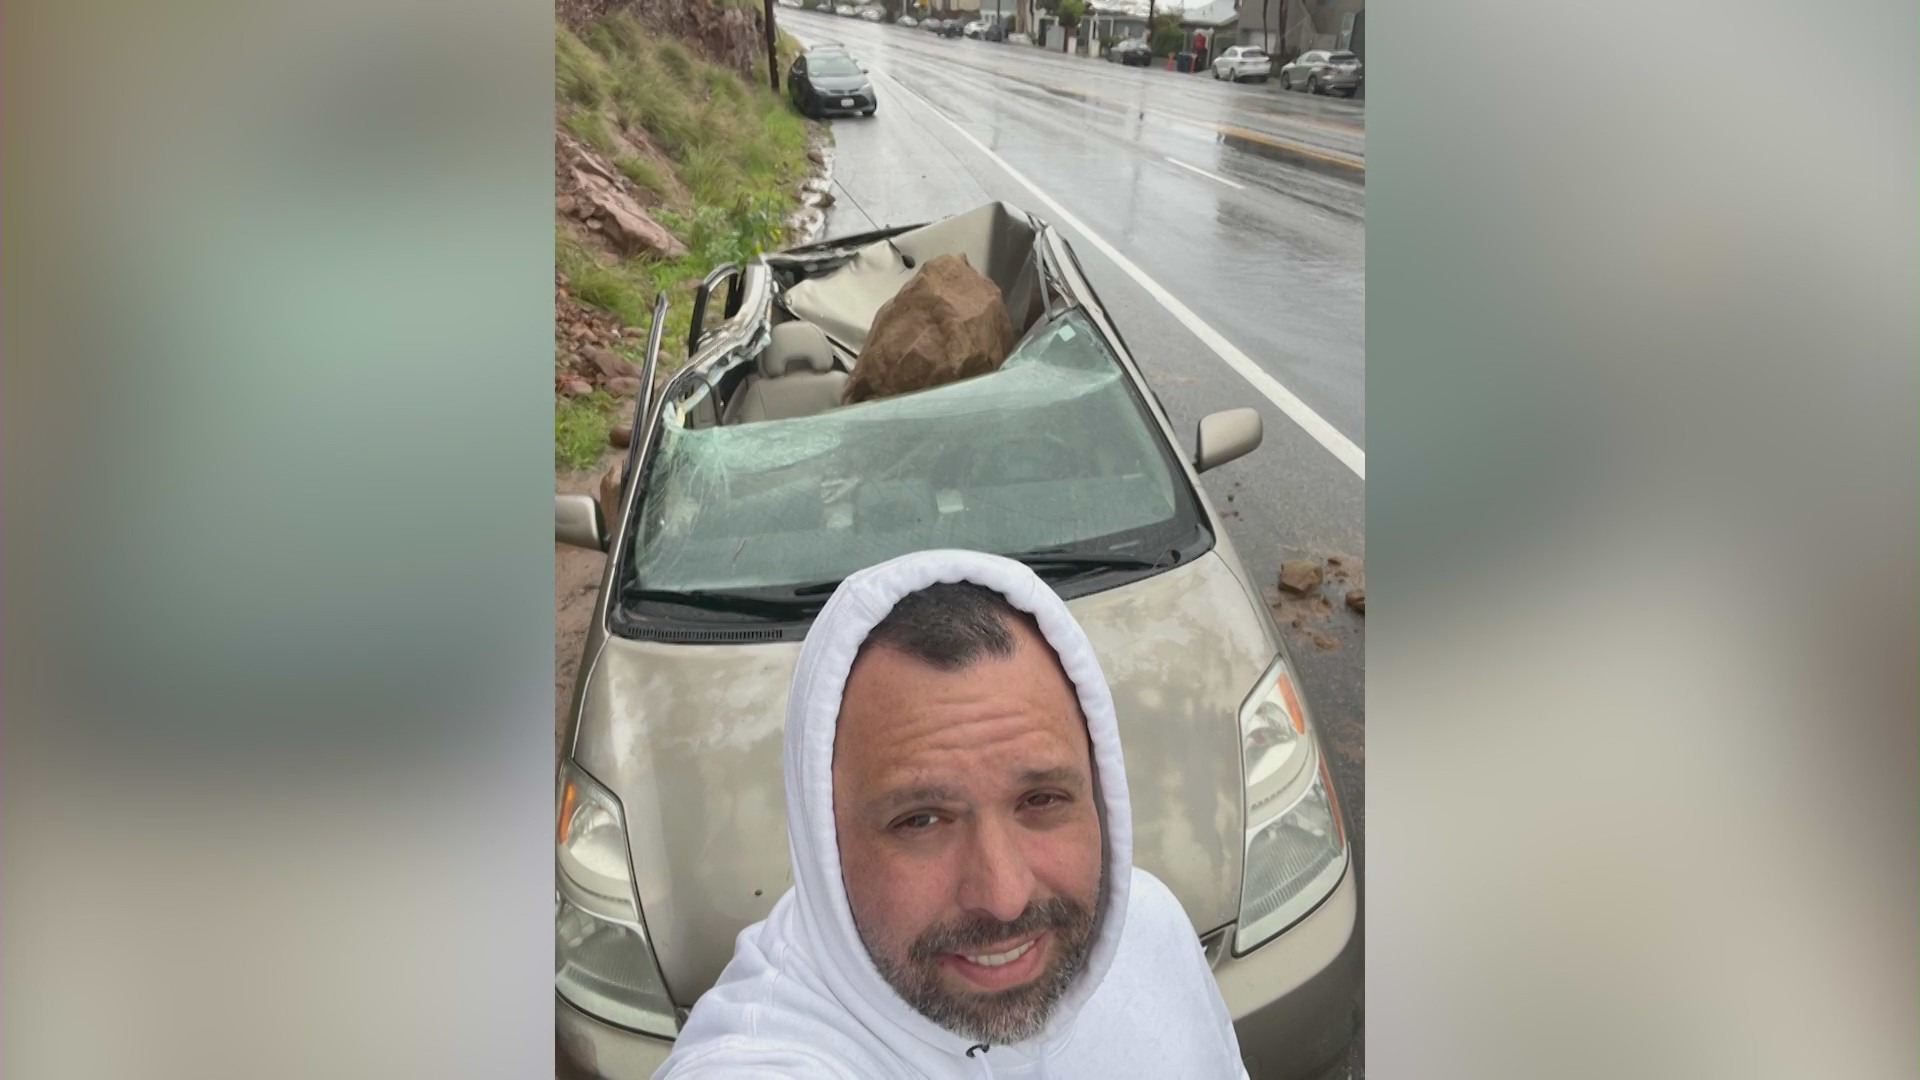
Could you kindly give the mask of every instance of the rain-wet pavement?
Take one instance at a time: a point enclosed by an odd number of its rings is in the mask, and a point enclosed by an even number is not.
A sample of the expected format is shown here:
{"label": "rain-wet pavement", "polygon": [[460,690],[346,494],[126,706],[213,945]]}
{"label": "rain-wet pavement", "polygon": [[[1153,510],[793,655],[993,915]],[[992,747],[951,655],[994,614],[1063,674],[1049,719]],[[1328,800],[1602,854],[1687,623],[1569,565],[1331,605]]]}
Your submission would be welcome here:
{"label": "rain-wet pavement", "polygon": [[[990,43],[782,8],[781,27],[808,44],[839,40],[869,69],[881,103],[875,117],[833,120],[835,201],[825,225],[828,237],[933,220],[997,199],[1058,225],[1175,424],[1188,433],[1209,412],[1250,405],[1262,413],[1266,434],[1260,450],[1201,477],[1243,562],[1270,586],[1283,558],[1344,555],[1364,560],[1364,478],[1228,363],[1144,284],[1085,234],[1091,232],[1356,447],[1364,448],[1364,104],[1281,91],[1275,83],[1240,85]],[[1364,858],[1364,620],[1339,606],[1330,617],[1285,632],[1350,819],[1357,867]],[[1078,227],[1035,195],[1033,187],[1077,221]],[[1350,1075],[1361,1075],[1357,1039]]]}

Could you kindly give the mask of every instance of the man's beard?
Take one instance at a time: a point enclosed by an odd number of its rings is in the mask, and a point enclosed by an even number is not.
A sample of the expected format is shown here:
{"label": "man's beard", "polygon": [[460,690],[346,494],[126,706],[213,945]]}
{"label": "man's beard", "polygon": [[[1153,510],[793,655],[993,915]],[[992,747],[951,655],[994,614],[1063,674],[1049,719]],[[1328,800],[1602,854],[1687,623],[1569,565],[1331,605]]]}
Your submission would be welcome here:
{"label": "man's beard", "polygon": [[[1093,941],[1094,912],[1071,898],[1056,897],[1030,904],[1016,920],[1005,923],[990,919],[968,919],[935,926],[922,933],[910,947],[904,965],[878,950],[864,927],[859,927],[864,944],[882,976],[902,998],[924,1016],[950,1031],[991,1045],[1020,1042],[1038,1035],[1085,962]],[[940,957],[945,954],[976,952],[1011,939],[1021,938],[1049,930],[1054,940],[1047,968],[1025,985],[994,992],[970,992],[951,990],[942,977]]]}

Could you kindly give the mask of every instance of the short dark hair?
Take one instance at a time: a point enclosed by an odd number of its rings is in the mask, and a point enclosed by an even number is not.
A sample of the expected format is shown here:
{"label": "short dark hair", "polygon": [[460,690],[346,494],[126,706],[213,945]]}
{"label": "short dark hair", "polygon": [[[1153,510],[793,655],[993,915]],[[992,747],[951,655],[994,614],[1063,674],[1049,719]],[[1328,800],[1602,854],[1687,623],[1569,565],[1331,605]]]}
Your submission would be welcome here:
{"label": "short dark hair", "polygon": [[963,670],[985,656],[1002,660],[1013,657],[1017,643],[1011,628],[1017,622],[1039,632],[1030,615],[1014,607],[1002,594],[988,587],[968,582],[934,584],[904,596],[869,634],[861,650],[877,644],[895,649],[941,671]]}

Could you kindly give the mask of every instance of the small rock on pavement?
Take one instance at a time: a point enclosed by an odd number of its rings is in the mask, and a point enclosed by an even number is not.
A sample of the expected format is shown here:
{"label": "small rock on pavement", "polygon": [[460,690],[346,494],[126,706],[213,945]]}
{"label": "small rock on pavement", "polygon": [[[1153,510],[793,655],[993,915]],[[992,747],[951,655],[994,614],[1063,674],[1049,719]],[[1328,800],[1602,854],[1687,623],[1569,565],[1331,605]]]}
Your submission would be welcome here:
{"label": "small rock on pavement", "polygon": [[1281,567],[1278,585],[1283,591],[1299,596],[1307,596],[1320,587],[1323,579],[1323,572],[1317,563],[1309,559],[1284,560]]}
{"label": "small rock on pavement", "polygon": [[1346,605],[1355,612],[1364,615],[1366,608],[1365,588],[1355,588],[1348,591],[1345,598]]}
{"label": "small rock on pavement", "polygon": [[620,397],[636,397],[641,381],[636,377],[617,377],[608,380],[605,385],[605,389],[610,393]]}
{"label": "small rock on pavement", "polygon": [[620,425],[610,428],[608,437],[610,444],[617,448],[626,448],[630,446],[632,433],[632,428],[628,425]]}
{"label": "small rock on pavement", "polygon": [[576,379],[570,379],[565,382],[562,387],[564,393],[572,397],[582,397],[592,393],[592,386],[584,380]]}

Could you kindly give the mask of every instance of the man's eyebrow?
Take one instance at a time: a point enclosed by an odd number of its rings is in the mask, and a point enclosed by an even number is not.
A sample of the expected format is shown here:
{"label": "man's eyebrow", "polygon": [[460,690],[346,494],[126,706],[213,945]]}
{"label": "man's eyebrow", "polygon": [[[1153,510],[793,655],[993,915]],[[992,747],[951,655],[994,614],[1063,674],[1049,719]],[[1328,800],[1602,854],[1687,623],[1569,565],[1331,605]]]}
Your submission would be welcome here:
{"label": "man's eyebrow", "polygon": [[1058,766],[1050,768],[1025,770],[1020,777],[1021,783],[1026,786],[1049,785],[1061,785],[1077,792],[1084,787],[1083,773],[1079,770],[1070,766]]}
{"label": "man's eyebrow", "polygon": [[895,790],[875,797],[868,802],[868,809],[875,813],[889,812],[900,807],[915,804],[951,804],[965,801],[960,794],[949,788],[930,785],[923,785]]}

